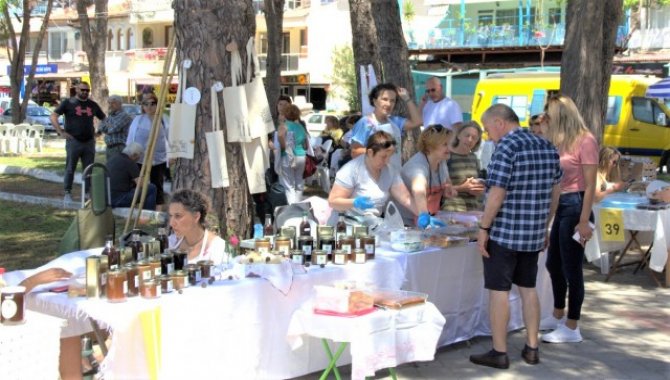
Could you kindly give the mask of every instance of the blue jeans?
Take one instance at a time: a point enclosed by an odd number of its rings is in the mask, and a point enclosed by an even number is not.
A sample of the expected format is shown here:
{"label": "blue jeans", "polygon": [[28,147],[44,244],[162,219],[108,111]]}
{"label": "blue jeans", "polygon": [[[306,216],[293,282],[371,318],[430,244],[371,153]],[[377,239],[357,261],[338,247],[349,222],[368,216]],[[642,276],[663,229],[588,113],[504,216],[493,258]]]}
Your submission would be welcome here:
{"label": "blue jeans", "polygon": [[[135,193],[135,188],[127,192],[118,194],[112,194],[112,208],[121,207],[130,207]],[[150,210],[155,210],[156,206],[156,187],[153,183],[148,183],[148,187],[143,209]]]}
{"label": "blue jeans", "polygon": [[579,320],[585,292],[584,287],[583,269],[584,247],[572,238],[575,232],[575,228],[579,221],[583,203],[583,193],[575,192],[561,195],[555,217],[551,229],[546,266],[551,278],[554,300],[554,309],[564,309],[566,305],[566,293],[568,297],[568,306],[567,319]]}

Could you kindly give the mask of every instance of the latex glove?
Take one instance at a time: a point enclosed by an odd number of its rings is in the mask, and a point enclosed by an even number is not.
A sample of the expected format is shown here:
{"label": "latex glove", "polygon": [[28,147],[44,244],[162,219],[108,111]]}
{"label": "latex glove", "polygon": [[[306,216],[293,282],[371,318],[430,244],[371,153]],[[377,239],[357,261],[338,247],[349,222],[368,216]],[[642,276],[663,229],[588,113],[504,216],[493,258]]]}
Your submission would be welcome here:
{"label": "latex glove", "polygon": [[354,199],[353,206],[361,210],[368,209],[376,207],[375,206],[371,199],[369,197],[365,196],[359,196]]}
{"label": "latex glove", "polygon": [[429,226],[433,228],[442,227],[446,226],[446,224],[437,218],[433,217],[427,212],[422,212],[417,219],[417,225],[420,229],[424,229]]}

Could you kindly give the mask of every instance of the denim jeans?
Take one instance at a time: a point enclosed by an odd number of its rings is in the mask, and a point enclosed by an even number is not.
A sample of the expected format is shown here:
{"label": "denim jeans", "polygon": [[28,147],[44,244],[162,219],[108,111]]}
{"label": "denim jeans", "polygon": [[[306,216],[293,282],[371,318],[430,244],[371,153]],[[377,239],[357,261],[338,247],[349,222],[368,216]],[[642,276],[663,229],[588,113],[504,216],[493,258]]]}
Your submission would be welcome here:
{"label": "denim jeans", "polygon": [[564,309],[566,305],[566,293],[568,296],[568,306],[567,319],[579,320],[585,292],[584,287],[583,269],[584,247],[572,238],[580,218],[583,202],[583,193],[578,192],[564,194],[560,196],[559,203],[551,229],[546,266],[551,278],[554,300],[554,309]]}
{"label": "denim jeans", "polygon": [[[135,188],[127,192],[119,194],[112,194],[112,208],[121,207],[130,207],[135,193]],[[156,187],[153,183],[148,183],[148,187],[143,209],[148,210],[155,210],[156,206]]]}
{"label": "denim jeans", "polygon": [[[82,172],[88,166],[94,162],[95,156],[95,139],[86,142],[82,142],[72,138],[67,140],[66,141],[66,165],[64,177],[64,188],[65,192],[71,193],[74,176],[78,161],[81,159],[82,163]],[[85,180],[86,191],[90,192],[90,179]]]}

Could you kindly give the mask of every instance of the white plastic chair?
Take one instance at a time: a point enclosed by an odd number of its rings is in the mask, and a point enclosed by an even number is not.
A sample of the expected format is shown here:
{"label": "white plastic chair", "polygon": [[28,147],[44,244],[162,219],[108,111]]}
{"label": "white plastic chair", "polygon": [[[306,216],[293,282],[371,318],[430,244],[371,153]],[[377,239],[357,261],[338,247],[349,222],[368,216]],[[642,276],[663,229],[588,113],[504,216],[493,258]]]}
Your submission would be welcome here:
{"label": "white plastic chair", "polygon": [[7,128],[4,124],[0,124],[0,154],[4,154],[3,155],[7,153],[9,149],[8,145],[9,141],[7,134]]}
{"label": "white plastic chair", "polygon": [[28,131],[28,149],[32,152],[37,146],[37,151],[41,153],[43,149],[43,138],[45,131],[45,126],[38,124],[33,124]]}
{"label": "white plastic chair", "polygon": [[2,125],[4,125],[6,129],[5,134],[6,144],[7,150],[6,148],[6,153],[13,153],[15,154],[18,150],[18,139],[15,135],[14,129],[17,127],[12,123],[6,123]]}
{"label": "white plastic chair", "polygon": [[328,164],[328,156],[334,140],[330,139],[321,145],[321,149],[323,150],[324,154],[323,160],[319,164],[317,169],[318,179],[320,185],[324,192],[329,193],[331,187],[330,174],[330,170]]}
{"label": "white plastic chair", "polygon": [[29,138],[28,137],[30,129],[32,128],[30,124],[26,123],[22,123],[15,126],[13,130],[13,134],[17,141],[17,148],[15,152],[18,154],[21,154],[27,151]]}

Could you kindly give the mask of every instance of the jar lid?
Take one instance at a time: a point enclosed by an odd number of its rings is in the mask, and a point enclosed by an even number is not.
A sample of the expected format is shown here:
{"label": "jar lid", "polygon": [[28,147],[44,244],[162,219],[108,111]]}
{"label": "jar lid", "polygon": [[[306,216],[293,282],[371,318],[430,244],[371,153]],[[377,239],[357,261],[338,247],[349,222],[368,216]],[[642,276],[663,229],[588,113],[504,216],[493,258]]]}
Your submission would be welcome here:
{"label": "jar lid", "polygon": [[149,262],[145,260],[141,260],[137,262],[137,266],[142,267],[149,266]]}
{"label": "jar lid", "polygon": [[291,250],[290,253],[292,255],[303,255],[303,251],[301,250]]}
{"label": "jar lid", "polygon": [[206,265],[210,266],[214,265],[214,262],[212,260],[199,260],[201,261],[197,261],[197,265],[201,265],[199,266]]}
{"label": "jar lid", "polygon": [[157,284],[156,280],[154,279],[150,279],[142,281],[142,284],[145,286],[156,286]]}
{"label": "jar lid", "polygon": [[174,277],[185,277],[187,275],[185,271],[183,270],[176,270],[172,272],[171,276]]}
{"label": "jar lid", "polygon": [[300,236],[299,239],[301,241],[306,240],[304,241],[313,240],[313,238],[312,237],[307,235],[302,235],[304,236]]}
{"label": "jar lid", "polygon": [[264,238],[256,238],[255,241],[258,242],[268,242],[269,244],[270,240],[269,238],[262,237]]}
{"label": "jar lid", "polygon": [[326,255],[327,253],[326,251],[322,250],[313,250],[312,253],[314,255]]}
{"label": "jar lid", "polygon": [[138,265],[134,262],[129,262],[124,265],[125,268],[132,269],[136,267]]}

